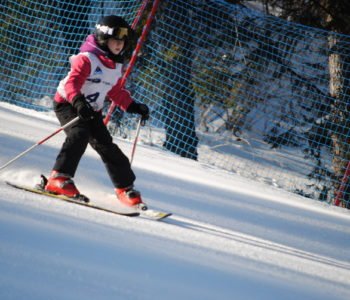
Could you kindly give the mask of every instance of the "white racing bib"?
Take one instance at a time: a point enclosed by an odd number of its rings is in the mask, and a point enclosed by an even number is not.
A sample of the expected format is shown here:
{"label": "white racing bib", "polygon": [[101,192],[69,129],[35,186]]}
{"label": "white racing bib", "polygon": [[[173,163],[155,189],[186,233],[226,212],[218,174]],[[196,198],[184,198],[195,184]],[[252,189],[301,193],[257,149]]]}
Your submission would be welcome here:
{"label": "white racing bib", "polygon": [[[78,55],[84,55],[88,57],[90,61],[91,65],[91,72],[89,76],[81,88],[81,92],[96,112],[103,108],[104,102],[107,94],[118,81],[122,75],[122,64],[116,64],[116,68],[114,69],[107,68],[98,58],[97,56],[89,52],[85,52]],[[65,84],[70,76],[70,72],[59,84],[57,89],[61,96],[66,98],[66,94],[64,88]],[[71,58],[74,59],[74,56]]]}

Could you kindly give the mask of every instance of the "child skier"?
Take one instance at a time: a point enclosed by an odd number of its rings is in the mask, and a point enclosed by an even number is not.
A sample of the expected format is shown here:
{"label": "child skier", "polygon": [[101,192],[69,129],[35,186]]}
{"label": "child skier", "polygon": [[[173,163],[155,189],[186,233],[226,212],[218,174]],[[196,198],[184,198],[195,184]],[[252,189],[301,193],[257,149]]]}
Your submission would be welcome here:
{"label": "child skier", "polygon": [[135,180],[135,176],[128,159],[114,142],[103,121],[102,110],[104,102],[106,98],[113,102],[124,111],[140,114],[143,121],[149,119],[149,110],[146,105],[133,101],[128,91],[121,87],[118,82],[122,75],[122,64],[132,51],[134,32],[124,19],[118,16],[113,15],[102,18],[96,25],[95,32],[87,37],[80,49],[80,53],[70,58],[71,68],[69,73],[59,84],[54,99],[54,110],[59,121],[62,126],[79,115],[79,120],[65,130],[66,138],[58,155],[50,176],[45,186],[45,190],[70,197],[77,197],[80,193],[72,180],[74,176],[80,160],[86,149],[88,144],[98,153],[104,163],[111,180],[115,188],[116,195],[120,202],[128,206],[143,204],[140,193],[134,189],[133,184]]}

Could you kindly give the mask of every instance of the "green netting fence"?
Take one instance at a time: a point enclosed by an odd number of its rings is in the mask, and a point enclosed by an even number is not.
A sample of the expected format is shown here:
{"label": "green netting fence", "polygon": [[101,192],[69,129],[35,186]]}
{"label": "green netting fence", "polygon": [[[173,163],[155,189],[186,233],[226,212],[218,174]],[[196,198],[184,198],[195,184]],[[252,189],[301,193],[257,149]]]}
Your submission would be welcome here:
{"label": "green netting fence", "polygon": [[[350,37],[293,23],[240,6],[217,0],[208,1],[171,0],[161,1],[150,32],[127,85],[135,100],[147,103],[152,111],[151,120],[143,132],[148,143],[186,158],[212,165],[279,187],[306,197],[350,207],[350,182],[348,183],[350,152],[348,148],[350,128],[349,83]],[[0,3],[0,100],[38,110],[51,110],[53,94],[59,81],[68,71],[68,57],[76,52],[87,34],[91,33],[97,20],[103,15],[119,14],[132,23],[143,1],[8,1]],[[112,131],[125,137],[135,128],[135,121],[128,115],[117,110],[109,126]],[[137,29],[140,34],[152,2],[151,0]]]}

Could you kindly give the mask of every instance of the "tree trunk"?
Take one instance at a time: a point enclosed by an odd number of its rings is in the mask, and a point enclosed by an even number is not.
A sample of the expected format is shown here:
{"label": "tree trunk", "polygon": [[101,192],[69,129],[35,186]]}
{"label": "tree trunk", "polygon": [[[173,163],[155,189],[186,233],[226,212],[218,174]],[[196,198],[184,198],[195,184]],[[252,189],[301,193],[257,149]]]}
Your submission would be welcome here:
{"label": "tree trunk", "polygon": [[[350,184],[349,179],[345,177],[347,167],[350,160],[350,124],[349,120],[350,116],[349,105],[350,104],[349,99],[350,95],[348,90],[350,82],[350,69],[349,65],[350,61],[349,54],[350,56],[349,50],[344,46],[346,37],[345,36],[331,35],[329,39],[330,53],[329,59],[330,87],[329,85],[330,95],[334,101],[332,111],[333,118],[332,122],[331,135],[333,146],[333,157],[332,164],[335,177],[334,187],[336,194],[340,192],[342,193],[341,200],[345,206],[349,201],[350,197]],[[343,191],[338,191],[341,185]]]}
{"label": "tree trunk", "polygon": [[180,156],[192,159],[197,160],[198,156],[197,150],[198,140],[195,130],[195,118],[194,114],[195,98],[195,94],[192,85],[191,73],[194,49],[192,38],[192,29],[189,14],[189,8],[185,5],[180,6],[176,1],[170,1],[164,5],[168,5],[166,13],[172,15],[164,17],[168,19],[166,23],[176,28],[176,33],[168,36],[164,38],[167,50],[173,49],[173,56],[166,58],[166,89],[163,100],[164,112],[163,117],[166,133],[166,138],[163,147]]}

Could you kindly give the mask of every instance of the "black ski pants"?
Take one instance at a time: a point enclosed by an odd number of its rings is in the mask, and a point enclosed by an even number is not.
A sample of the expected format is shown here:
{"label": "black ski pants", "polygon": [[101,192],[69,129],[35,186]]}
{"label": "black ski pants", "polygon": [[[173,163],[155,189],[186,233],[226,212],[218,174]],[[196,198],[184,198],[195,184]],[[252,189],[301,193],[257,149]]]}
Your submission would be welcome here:
{"label": "black ski pants", "polygon": [[[74,177],[76,171],[81,158],[85,151],[88,144],[99,154],[105,166],[115,188],[122,188],[132,185],[135,180],[135,176],[127,157],[113,141],[112,137],[103,122],[103,117],[100,112],[96,112],[96,116],[91,121],[85,121],[79,120],[74,124],[65,129],[66,138],[58,155],[53,169],[61,173],[64,173]],[[60,103],[54,102],[54,110],[59,121],[62,126],[77,116],[77,112],[70,103]]]}

